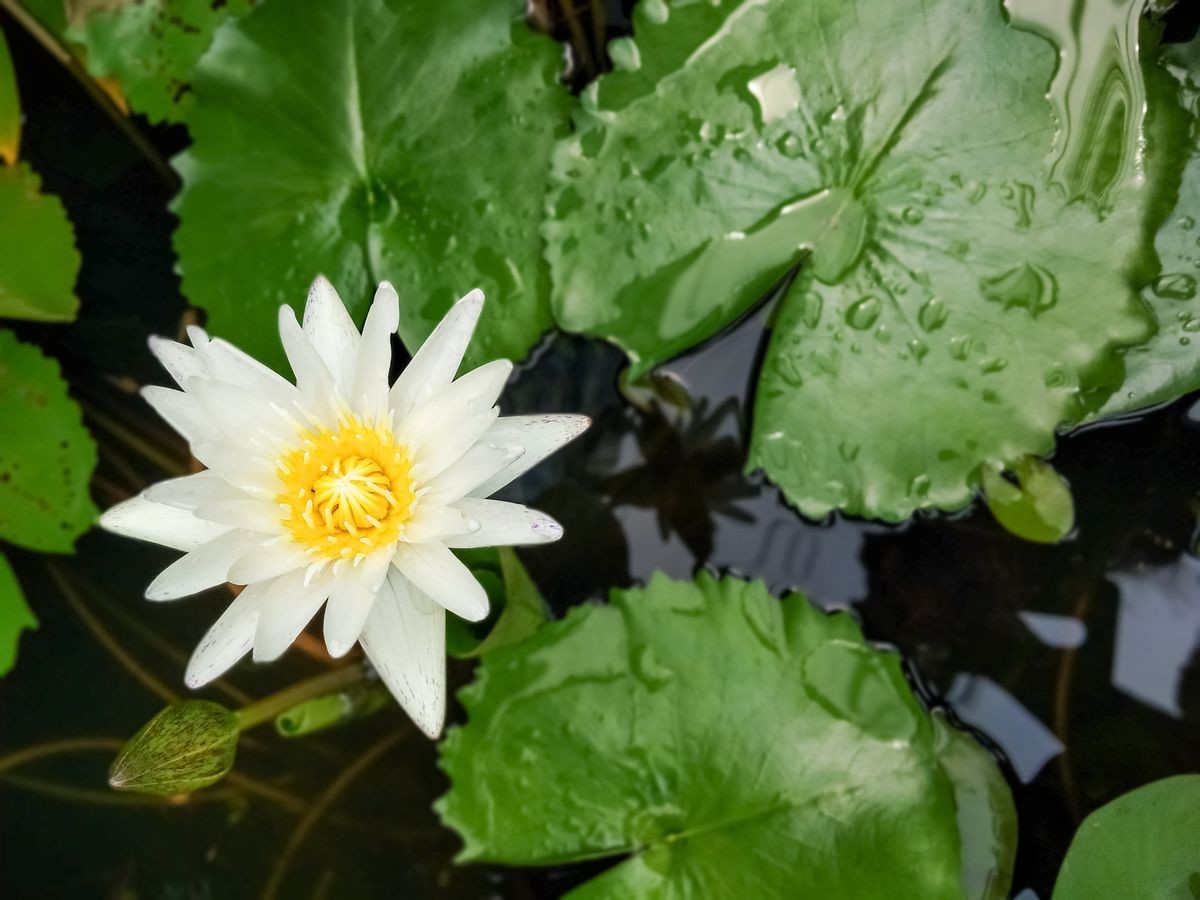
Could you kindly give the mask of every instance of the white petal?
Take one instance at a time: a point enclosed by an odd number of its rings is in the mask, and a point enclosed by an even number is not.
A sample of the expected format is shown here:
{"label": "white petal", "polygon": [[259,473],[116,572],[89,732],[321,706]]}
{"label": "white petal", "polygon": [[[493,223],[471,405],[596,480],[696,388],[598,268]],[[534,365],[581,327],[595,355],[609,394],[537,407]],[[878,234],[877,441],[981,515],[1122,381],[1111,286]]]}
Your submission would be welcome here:
{"label": "white petal", "polygon": [[330,593],[324,616],[324,634],[328,651],[335,658],[342,656],[351,649],[359,638],[366,620],[379,594],[382,584],[388,573],[390,565],[390,556],[386,553],[378,552],[368,557],[358,568],[348,567],[338,574],[331,584]]}
{"label": "white petal", "polygon": [[506,468],[473,489],[470,494],[475,497],[486,497],[500,489],[585,431],[592,422],[586,415],[540,415],[505,417],[499,418],[484,436],[483,440],[498,443],[519,442],[525,449],[525,453]]}
{"label": "white petal", "polygon": [[444,723],[446,700],[445,611],[435,604],[425,604],[426,612],[411,599],[410,592],[419,594],[394,572],[386,581],[363,630],[360,641],[374,668],[405,711],[426,735],[435,739],[440,735]]}
{"label": "white petal", "polygon": [[405,523],[403,537],[406,542],[421,543],[433,540],[441,540],[451,536],[466,535],[478,530],[479,525],[471,520],[458,509],[433,501],[423,500],[418,503],[411,519]]}
{"label": "white petal", "polygon": [[398,417],[406,416],[418,405],[449,384],[458,370],[480,315],[484,301],[483,291],[475,289],[458,301],[445,316],[417,352],[391,389],[389,403]]}
{"label": "white petal", "polygon": [[488,614],[488,598],[486,592],[463,563],[441,543],[431,542],[419,544],[401,544],[392,562],[412,584],[448,610],[470,621],[480,621]]}
{"label": "white petal", "polygon": [[159,386],[142,387],[140,393],[150,406],[177,432],[191,444],[201,441],[215,431],[199,401],[183,392]]}
{"label": "white petal", "polygon": [[210,339],[206,331],[198,325],[188,325],[186,328],[186,334],[194,349],[200,350],[210,343]]}
{"label": "white petal", "polygon": [[271,538],[246,551],[230,568],[228,578],[231,582],[239,584],[250,584],[278,577],[298,569],[302,575],[304,569],[311,561],[304,553],[300,546],[289,539],[282,540]]}
{"label": "white petal", "polygon": [[189,379],[186,386],[189,393],[199,401],[209,421],[223,432],[226,438],[242,446],[251,447],[263,454],[277,455],[283,447],[295,440],[296,426],[281,414],[278,407],[237,385],[209,378]]}
{"label": "white petal", "polygon": [[300,400],[300,393],[296,387],[276,372],[238,348],[221,339],[214,339],[206,344],[201,352],[212,378],[240,386],[250,393],[261,396],[263,400],[288,409]]}
{"label": "white petal", "polygon": [[399,303],[397,295],[391,284],[385,281],[379,285],[365,322],[356,363],[353,389],[350,397],[351,407],[367,420],[374,420],[387,410],[390,365],[392,355],[391,338],[396,332],[399,322]]}
{"label": "white petal", "polygon": [[175,599],[196,593],[226,582],[229,569],[235,560],[259,539],[247,532],[235,530],[227,533],[186,554],[165,569],[157,576],[146,590],[145,595],[147,599],[158,601]]}
{"label": "white petal", "polygon": [[254,452],[223,439],[218,432],[216,438],[191,442],[191,451],[200,462],[233,486],[257,496],[263,496],[265,488],[278,484],[278,477],[273,458]]}
{"label": "white petal", "polygon": [[317,578],[305,586],[304,572],[294,572],[279,578],[272,584],[266,595],[254,635],[253,660],[266,663],[275,660],[285,652],[321,607],[329,593],[329,584],[327,578]]}
{"label": "white petal", "polygon": [[250,651],[262,603],[271,583],[264,583],[244,588],[201,640],[188,663],[184,680],[189,688],[198,689],[226,672]]}
{"label": "white petal", "polygon": [[143,496],[154,502],[189,510],[194,510],[199,504],[226,500],[245,499],[247,495],[211,471],[203,471],[193,474],[164,480],[153,485],[144,491]]}
{"label": "white petal", "polygon": [[465,452],[455,463],[435,477],[422,485],[426,492],[421,498],[448,504],[464,497],[480,484],[490,479],[510,465],[524,453],[524,448],[518,444],[498,444],[485,441],[480,441]]}
{"label": "white petal", "polygon": [[353,385],[354,367],[360,341],[359,332],[334,287],[324,276],[317,276],[310,289],[303,316],[303,331],[335,380],[349,397]]}
{"label": "white petal", "polygon": [[228,525],[232,527],[260,533],[260,541],[263,534],[272,535],[285,533],[285,528],[279,506],[272,500],[243,497],[243,498],[221,500],[202,504],[194,510],[194,514],[199,518]]}
{"label": "white petal", "polygon": [[194,550],[229,531],[230,527],[196,518],[191,511],[153,502],[140,495],[113,506],[102,515],[99,521],[101,527],[111,532],[186,551]]}
{"label": "white petal", "polygon": [[336,422],[337,415],[336,392],[333,378],[325,364],[305,335],[296,319],[294,311],[290,307],[282,306],[279,312],[279,330],[284,349],[296,378],[296,382],[306,408],[330,425]]}
{"label": "white petal", "polygon": [[458,549],[493,546],[511,546],[532,545],[553,542],[561,538],[563,531],[561,525],[548,515],[520,504],[494,500],[464,499],[455,504],[467,517],[481,524],[477,531],[465,535],[448,537],[444,541],[447,547]]}
{"label": "white petal", "polygon": [[[425,448],[455,442],[455,436],[468,420],[483,421],[483,417],[494,416],[492,409],[512,369],[511,363],[505,360],[496,360],[466,374],[427,399],[396,424],[396,435],[401,444],[418,454]],[[458,453],[453,459],[443,460],[436,472],[429,472],[429,478],[451,464],[478,439],[476,434]]]}
{"label": "white petal", "polygon": [[203,375],[205,371],[202,359],[194,349],[178,342],[157,336],[151,336],[148,340],[149,348],[152,353],[176,383],[182,388],[187,378]]}

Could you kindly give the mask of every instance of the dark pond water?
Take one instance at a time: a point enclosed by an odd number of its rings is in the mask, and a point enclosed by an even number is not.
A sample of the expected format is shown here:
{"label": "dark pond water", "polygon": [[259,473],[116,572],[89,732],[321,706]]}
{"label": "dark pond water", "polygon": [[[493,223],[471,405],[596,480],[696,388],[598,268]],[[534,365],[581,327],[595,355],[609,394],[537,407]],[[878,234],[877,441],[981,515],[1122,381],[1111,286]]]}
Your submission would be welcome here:
{"label": "dark pond water", "polygon": [[[669,366],[642,409],[625,401],[617,388],[622,356],[611,347],[558,336],[541,347],[507,394],[508,411],[582,410],[597,420],[592,433],[515,486],[514,497],[538,505],[565,523],[566,539],[523,558],[557,611],[647,578],[656,568],[684,578],[701,565],[763,578],[774,590],[801,589],[822,606],[852,608],[871,637],[904,653],[915,686],[931,705],[947,706],[994,748],[1017,798],[1021,834],[1014,894],[1029,888],[1045,900],[1073,831],[1086,813],[1134,786],[1195,768],[1200,754],[1200,561],[1192,554],[1200,495],[1200,426],[1188,418],[1190,399],[1128,423],[1086,430],[1063,439],[1054,464],[1071,483],[1078,509],[1078,533],[1058,547],[1032,546],[1005,533],[984,510],[892,528],[842,519],[810,524],[788,510],[773,487],[741,473],[748,411],[767,305],[730,333]],[[173,553],[92,533],[69,560],[12,554],[42,627],[22,640],[20,665],[0,688],[0,755],[84,739],[0,776],[0,895],[7,897],[231,898],[248,897],[554,897],[595,870],[577,868],[548,873],[452,866],[457,840],[438,825],[429,805],[446,787],[431,746],[395,710],[318,738],[289,742],[260,730],[242,743],[236,778],[181,804],[109,793],[103,777],[115,746],[182,689],[182,661],[225,599],[220,592],[175,604],[146,604],[140,591]],[[87,102],[70,80],[6,20],[1,20],[25,79],[26,155],[69,206],[83,254],[83,318],[71,328],[23,327],[22,333],[60,354],[102,446],[96,501],[107,504],[187,464],[184,449],[129,391],[135,382],[162,380],[143,346],[147,332],[174,333],[185,307],[171,269],[171,218],[163,207],[173,190]],[[240,669],[212,697],[234,704],[321,671],[321,662],[294,650],[278,666]],[[164,154],[180,148],[186,136],[168,131],[153,135]],[[149,456],[121,435],[131,427],[152,444]],[[468,680],[470,667],[455,663],[451,679]]]}

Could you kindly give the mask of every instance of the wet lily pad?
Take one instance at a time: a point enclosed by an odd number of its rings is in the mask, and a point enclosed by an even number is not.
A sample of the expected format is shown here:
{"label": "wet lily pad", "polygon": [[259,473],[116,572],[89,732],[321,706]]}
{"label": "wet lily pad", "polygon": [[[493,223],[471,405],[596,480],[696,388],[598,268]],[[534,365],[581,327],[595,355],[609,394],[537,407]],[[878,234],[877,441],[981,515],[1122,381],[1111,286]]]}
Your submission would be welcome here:
{"label": "wet lily pad", "polygon": [[1158,332],[1148,343],[1132,349],[1126,356],[1126,382],[1098,413],[1099,417],[1119,416],[1170,401],[1186,393],[1200,389],[1200,275],[1200,137],[1200,37],[1187,44],[1166,46],[1163,55],[1169,71],[1178,79],[1180,99],[1191,120],[1191,131],[1176,206],[1154,239],[1162,268],[1141,294],[1158,319]]}
{"label": "wet lily pad", "polygon": [[38,627],[38,621],[28,606],[19,584],[6,557],[0,553],[0,676],[8,673],[16,663],[19,637],[22,631]]}
{"label": "wet lily pad", "polygon": [[376,281],[391,280],[401,295],[401,335],[411,349],[422,341],[454,300],[476,286],[490,298],[470,353],[472,364],[494,357],[521,358],[550,323],[548,278],[539,235],[552,143],[566,131],[572,98],[560,84],[561,47],[523,25],[521,0],[472,0],[439,6],[437,16],[415,0],[332,0],[319,3],[267,3],[221,30],[196,70],[190,127],[195,143],[177,162],[185,188],[173,207],[182,220],[175,239],[186,297],[208,311],[210,328],[272,363],[283,364],[274,325],[278,305],[301,302],[315,273],[328,275],[360,322]]}
{"label": "wet lily pad", "polygon": [[80,410],[67,395],[67,385],[61,378],[57,364],[33,347],[19,342],[11,332],[0,330],[0,433],[5,437],[0,444],[0,539],[36,550],[70,552],[75,539],[90,527],[96,514],[87,488],[96,462],[96,448],[82,422]]}
{"label": "wet lily pad", "polygon": [[126,0],[115,5],[106,4],[93,9],[67,30],[67,37],[82,46],[89,71],[95,76],[116,78],[132,108],[155,123],[176,123],[185,121],[192,101],[192,73],[197,61],[210,45],[216,28],[229,18],[242,15],[251,8],[251,0]]}
{"label": "wet lily pad", "polygon": [[1053,891],[1053,900],[1097,900],[1101,898],[1158,898],[1162,900],[1192,900],[1200,894],[1200,828],[1197,824],[1197,811],[1200,807],[1200,775],[1183,775],[1157,781],[1119,797],[1085,818],[1074,838]]}
{"label": "wet lily pad", "polygon": [[[564,620],[543,626],[531,639],[484,656],[476,681],[461,692],[469,723],[450,732],[442,746],[442,764],[453,786],[436,808],[465,841],[459,858],[538,866],[613,857],[614,866],[571,893],[572,897],[691,896],[808,896],[826,898],[1001,898],[1006,896],[1015,835],[1014,810],[1007,788],[990,757],[922,710],[904,679],[897,657],[871,649],[848,614],[823,614],[798,594],[777,602],[761,584],[701,575],[694,584],[658,576],[643,590],[615,591],[610,605],[575,607]],[[970,824],[971,836],[960,834],[960,821]]]}
{"label": "wet lily pad", "polygon": [[[578,132],[556,153],[552,219],[545,226],[555,284],[555,313],[563,327],[611,339],[628,351],[634,377],[729,325],[799,267],[777,314],[758,386],[750,464],[763,469],[804,513],[817,518],[835,509],[892,521],[921,509],[956,509],[971,501],[982,463],[1005,464],[1053,449],[1055,429],[1093,412],[1124,378],[1117,350],[1146,340],[1154,328],[1132,285],[1150,263],[1141,234],[1155,196],[1142,177],[1143,88],[1135,46],[1114,79],[1089,70],[1102,88],[1092,108],[1106,112],[1102,120],[1072,119],[1097,152],[1089,165],[1050,166],[1059,120],[1047,95],[1059,56],[1045,36],[1008,25],[1001,4],[878,0],[748,1],[725,6],[717,28],[713,12],[658,5],[636,34],[637,60],[654,75],[653,90],[635,72],[622,72],[611,102],[602,80],[579,118]],[[1094,37],[1109,41],[1127,17]]]}

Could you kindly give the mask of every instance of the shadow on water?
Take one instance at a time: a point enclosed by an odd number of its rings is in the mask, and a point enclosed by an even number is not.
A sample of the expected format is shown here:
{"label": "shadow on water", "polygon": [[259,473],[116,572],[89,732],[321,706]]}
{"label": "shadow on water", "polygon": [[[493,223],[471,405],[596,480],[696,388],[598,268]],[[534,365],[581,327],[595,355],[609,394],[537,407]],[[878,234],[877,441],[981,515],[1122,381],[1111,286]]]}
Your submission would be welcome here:
{"label": "shadow on water", "polygon": [[[557,612],[662,571],[685,578],[702,565],[762,578],[773,590],[800,589],[824,607],[852,607],[871,638],[899,649],[928,703],[947,706],[998,749],[1017,800],[1022,828],[1016,884],[1046,898],[1074,828],[1089,811],[1136,785],[1194,768],[1200,745],[1200,563],[1191,555],[1200,496],[1200,429],[1187,419],[1188,400],[1133,421],[1063,438],[1054,465],[1070,482],[1077,502],[1078,533],[1059,547],[1032,546],[1004,532],[983,509],[894,528],[835,517],[825,523],[807,523],[787,507],[774,486],[742,472],[752,383],[769,308],[765,306],[730,333],[668,366],[656,385],[628,402],[618,387],[623,356],[612,346],[560,336],[546,340],[506,396],[507,411],[583,411],[597,421],[589,434],[512,487],[510,496],[543,507],[567,527],[561,544],[523,556]],[[42,626],[22,639],[20,664],[0,691],[0,752],[82,736],[94,743],[6,773],[0,758],[0,894],[16,897],[156,897],[198,900],[259,896],[274,878],[280,896],[414,896],[531,898],[558,894],[596,870],[594,866],[543,872],[452,866],[457,840],[437,824],[429,803],[446,788],[431,746],[395,710],[323,738],[289,742],[258,732],[241,747],[237,779],[185,800],[159,801],[108,793],[103,777],[114,747],[181,689],[183,658],[227,598],[220,590],[176,605],[141,602],[142,588],[173,554],[94,532],[81,540],[78,557],[50,563],[70,587],[65,592],[40,558],[18,553],[13,558]],[[160,380],[142,342],[148,332],[174,332],[184,305],[171,269],[169,192],[78,94],[73,84],[5,21],[19,71],[36,73],[25,93],[27,154],[71,210],[85,262],[80,282],[84,316],[71,328],[25,327],[23,333],[52,347],[86,395],[94,429],[107,409],[159,428],[141,402],[119,389],[124,380]],[[186,464],[182,446],[165,437],[160,461],[104,450],[96,491],[105,505]],[[293,650],[279,665],[259,670],[243,665],[213,697],[235,704],[240,691],[259,695],[321,669],[321,661]],[[338,775],[370,762],[382,744],[387,752],[339,793],[330,793]],[[463,683],[470,668],[456,663],[451,678]],[[183,139],[170,133],[160,139],[169,151]]]}

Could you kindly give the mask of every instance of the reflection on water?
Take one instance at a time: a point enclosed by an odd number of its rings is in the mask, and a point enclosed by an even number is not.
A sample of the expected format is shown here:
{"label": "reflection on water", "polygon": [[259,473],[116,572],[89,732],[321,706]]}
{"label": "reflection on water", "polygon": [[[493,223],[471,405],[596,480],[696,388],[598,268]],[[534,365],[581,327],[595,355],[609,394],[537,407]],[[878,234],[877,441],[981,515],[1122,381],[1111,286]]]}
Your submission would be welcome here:
{"label": "reflection on water", "polygon": [[1180,684],[1200,642],[1200,560],[1190,556],[1183,556],[1172,565],[1130,572],[1119,572],[1111,576],[1121,593],[1111,680],[1120,690],[1144,704],[1178,718],[1184,714],[1180,699]]}
{"label": "reflection on water", "polygon": [[1024,783],[1032,782],[1046,764],[1064,750],[1064,745],[1046,726],[1007,691],[988,677],[962,673],[956,676],[944,699],[953,709],[961,721],[993,737],[1005,753],[1019,779]]}
{"label": "reflection on water", "polygon": [[1062,649],[1075,649],[1083,645],[1086,640],[1087,633],[1086,624],[1073,617],[1024,610],[1017,613],[1020,619],[1032,633],[1047,647]]}

